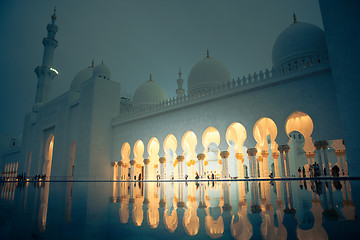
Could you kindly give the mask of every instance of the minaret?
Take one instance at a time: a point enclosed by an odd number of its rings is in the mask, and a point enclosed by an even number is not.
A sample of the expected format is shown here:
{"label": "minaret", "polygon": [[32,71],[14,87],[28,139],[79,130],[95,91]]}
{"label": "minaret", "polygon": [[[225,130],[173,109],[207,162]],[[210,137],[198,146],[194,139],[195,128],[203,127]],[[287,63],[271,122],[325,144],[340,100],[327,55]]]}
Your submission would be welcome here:
{"label": "minaret", "polygon": [[51,82],[58,73],[54,68],[52,68],[53,61],[55,49],[58,45],[58,43],[55,37],[58,27],[55,23],[56,19],[56,7],[52,16],[51,17],[52,22],[47,25],[47,33],[48,31],[47,37],[44,38],[42,42],[44,46],[44,50],[42,62],[42,65],[35,68],[35,72],[38,78],[37,90],[36,95],[35,103],[33,107],[33,112],[37,112],[38,108],[42,105],[48,101],[48,99],[51,87]]}
{"label": "minaret", "polygon": [[180,98],[184,96],[185,95],[185,91],[182,87],[183,83],[183,79],[181,78],[182,76],[181,68],[179,68],[179,74],[178,72],[179,78],[177,79],[178,89],[176,89],[176,93],[178,98]]}

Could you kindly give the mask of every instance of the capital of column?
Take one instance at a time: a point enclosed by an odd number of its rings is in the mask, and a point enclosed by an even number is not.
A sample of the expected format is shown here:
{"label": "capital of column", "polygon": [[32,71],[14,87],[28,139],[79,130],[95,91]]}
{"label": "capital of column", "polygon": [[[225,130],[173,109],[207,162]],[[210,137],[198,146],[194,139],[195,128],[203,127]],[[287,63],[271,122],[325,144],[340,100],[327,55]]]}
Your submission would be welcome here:
{"label": "capital of column", "polygon": [[221,157],[224,158],[228,158],[229,156],[229,152],[227,151],[222,151],[220,154]]}
{"label": "capital of column", "polygon": [[166,158],[164,157],[160,157],[159,160],[160,163],[166,163]]}
{"label": "capital of column", "polygon": [[176,158],[178,162],[183,162],[184,160],[184,156],[180,155],[178,156],[176,157],[178,158]]}
{"label": "capital of column", "polygon": [[255,148],[251,148],[247,150],[248,155],[251,156],[255,156],[257,152],[257,149]]}
{"label": "capital of column", "polygon": [[136,163],[136,161],[135,160],[131,160],[130,163],[131,165],[135,165]]}
{"label": "capital of column", "polygon": [[311,158],[311,152],[308,152],[305,154],[308,159]]}
{"label": "capital of column", "polygon": [[322,149],[327,149],[328,145],[328,142],[326,141],[320,141]]}
{"label": "capital of column", "polygon": [[243,154],[239,153],[236,153],[235,156],[237,160],[241,160],[242,164],[244,161]]}
{"label": "capital of column", "polygon": [[346,152],[346,150],[340,150],[340,152],[341,156],[345,156]]}
{"label": "capital of column", "polygon": [[199,154],[197,156],[197,158],[200,162],[200,160],[204,160],[206,156],[204,153]]}
{"label": "capital of column", "polygon": [[150,160],[149,159],[144,159],[143,161],[145,165],[146,163],[146,165],[150,163]]}
{"label": "capital of column", "polygon": [[290,149],[289,145],[285,144],[286,145],[280,145],[279,144],[278,149],[282,154],[284,152],[288,152]]}
{"label": "capital of column", "polygon": [[339,157],[341,154],[341,150],[335,150],[335,152],[334,152],[337,157]]}
{"label": "capital of column", "polygon": [[195,160],[191,160],[189,161],[191,165],[195,165]]}
{"label": "capital of column", "polygon": [[321,141],[316,141],[314,144],[315,148],[318,150],[320,150],[322,146]]}
{"label": "capital of column", "polygon": [[262,157],[261,155],[257,157],[258,162],[262,162],[263,160],[263,155]]}
{"label": "capital of column", "polygon": [[261,155],[265,158],[267,158],[269,154],[268,151],[263,150],[261,153]]}
{"label": "capital of column", "polygon": [[274,159],[278,159],[279,155],[279,153],[278,152],[274,152],[273,151],[272,156]]}
{"label": "capital of column", "polygon": [[314,158],[315,157],[315,153],[313,151],[310,156],[312,158]]}

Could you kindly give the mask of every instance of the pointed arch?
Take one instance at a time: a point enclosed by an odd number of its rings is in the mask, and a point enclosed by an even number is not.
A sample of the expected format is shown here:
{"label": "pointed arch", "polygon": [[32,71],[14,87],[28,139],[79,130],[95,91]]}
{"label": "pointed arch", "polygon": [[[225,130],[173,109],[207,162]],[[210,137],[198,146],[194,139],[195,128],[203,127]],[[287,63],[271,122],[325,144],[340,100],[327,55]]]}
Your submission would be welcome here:
{"label": "pointed arch", "polygon": [[45,156],[44,160],[43,169],[43,175],[46,175],[46,179],[50,179],[51,173],[52,160],[53,156],[54,142],[54,134],[50,134],[48,138],[47,139],[45,146],[45,151],[44,156]]}

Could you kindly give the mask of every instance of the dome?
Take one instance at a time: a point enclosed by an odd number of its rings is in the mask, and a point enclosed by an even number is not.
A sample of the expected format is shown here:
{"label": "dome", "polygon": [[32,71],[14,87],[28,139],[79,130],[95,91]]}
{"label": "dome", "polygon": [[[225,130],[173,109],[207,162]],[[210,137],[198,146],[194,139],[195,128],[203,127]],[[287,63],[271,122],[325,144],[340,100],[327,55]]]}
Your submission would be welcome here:
{"label": "dome", "polygon": [[164,100],[168,99],[168,97],[164,89],[158,84],[154,81],[153,82],[152,78],[150,74],[150,79],[146,82],[140,85],[136,90],[133,96],[133,103],[135,106],[138,105],[150,105],[155,104]]}
{"label": "dome", "polygon": [[297,22],[295,18],[293,23],[287,27],[278,37],[274,44],[272,52],[272,56],[273,66],[276,67],[289,61],[295,60],[297,58],[316,55],[320,55],[327,54],[327,46],[324,31],[318,27],[312,24],[307,23]]}
{"label": "dome", "polygon": [[208,89],[216,87],[224,82],[227,82],[231,80],[230,74],[227,68],[220,62],[214,59],[207,54],[207,57],[198,62],[192,69],[189,75],[188,80],[188,93],[192,95],[193,94],[204,89]]}
{"label": "dome", "polygon": [[111,73],[108,67],[102,63],[98,65],[94,68],[93,72],[93,76],[95,77],[99,77],[105,79],[110,80],[111,76]]}
{"label": "dome", "polygon": [[78,72],[73,79],[73,80],[71,83],[71,90],[78,91],[80,91],[81,87],[81,84],[87,80],[91,78],[92,78],[93,74],[93,66],[90,66]]}

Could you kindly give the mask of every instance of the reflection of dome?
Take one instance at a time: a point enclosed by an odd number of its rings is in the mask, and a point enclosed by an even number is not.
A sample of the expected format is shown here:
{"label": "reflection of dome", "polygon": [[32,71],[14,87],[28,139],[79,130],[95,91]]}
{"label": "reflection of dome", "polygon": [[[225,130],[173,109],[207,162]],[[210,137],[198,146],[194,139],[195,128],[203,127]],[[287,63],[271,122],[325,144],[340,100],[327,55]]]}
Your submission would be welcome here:
{"label": "reflection of dome", "polygon": [[189,75],[188,80],[188,93],[191,95],[195,94],[201,91],[201,90],[205,90],[216,87],[223,83],[231,80],[230,73],[224,65],[218,61],[212,58],[211,58],[208,53],[207,57],[198,62],[192,69]]}
{"label": "reflection of dome", "polygon": [[136,105],[150,105],[155,104],[167,99],[168,97],[164,89],[158,84],[154,81],[153,82],[152,78],[150,74],[150,79],[146,82],[139,86],[136,90],[133,96],[133,104]]}
{"label": "reflection of dome", "polygon": [[111,76],[111,73],[108,67],[102,63],[98,65],[94,68],[93,72],[93,76],[95,77],[99,77],[105,79],[110,80]]}
{"label": "reflection of dome", "polygon": [[322,55],[327,54],[327,48],[325,36],[324,31],[318,27],[312,24],[306,23],[298,22],[294,18],[294,23],[287,27],[278,37],[273,46],[272,55],[273,66],[276,67],[289,61],[294,60],[297,58],[316,55]]}
{"label": "reflection of dome", "polygon": [[71,90],[76,91],[80,91],[81,87],[81,84],[87,80],[91,78],[92,78],[93,74],[93,65],[82,70],[76,74],[72,82],[71,83]]}

